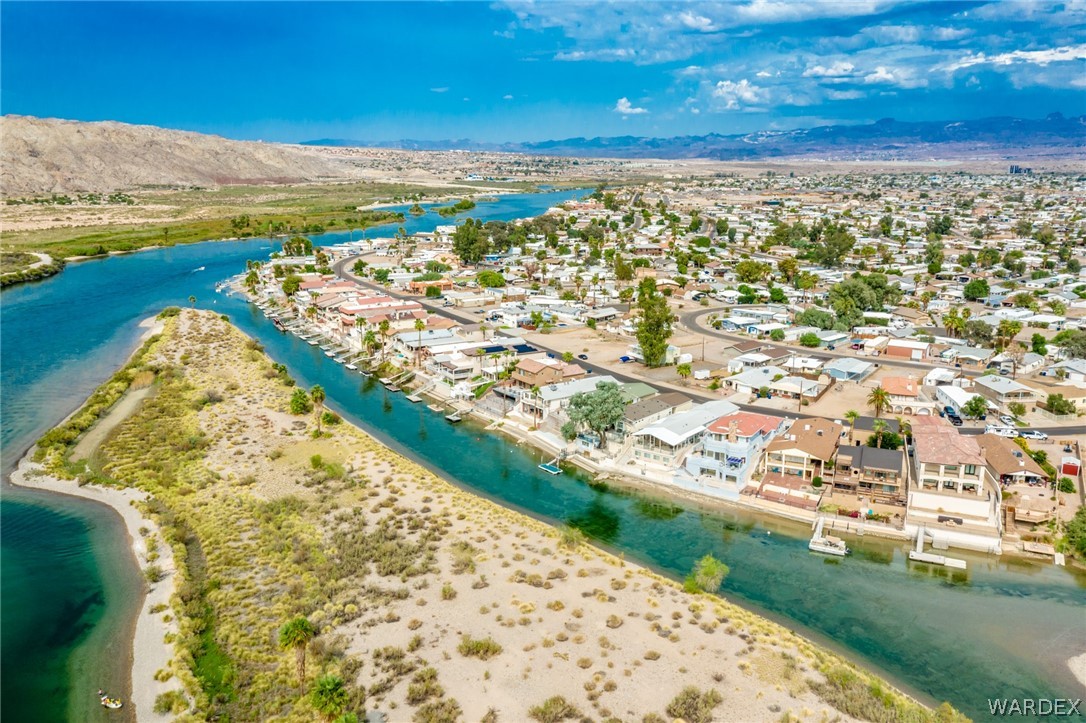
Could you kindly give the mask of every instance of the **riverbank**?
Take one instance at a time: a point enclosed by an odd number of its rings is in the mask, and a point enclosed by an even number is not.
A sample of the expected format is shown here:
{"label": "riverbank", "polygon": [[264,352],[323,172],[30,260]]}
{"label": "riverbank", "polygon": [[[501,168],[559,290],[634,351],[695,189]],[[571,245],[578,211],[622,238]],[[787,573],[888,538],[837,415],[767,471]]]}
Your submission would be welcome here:
{"label": "riverbank", "polygon": [[[316,437],[314,414],[290,415],[291,386],[255,343],[211,313],[181,310],[142,363],[156,373],[157,392],[120,425],[101,450],[102,475],[153,494],[166,539],[178,538],[171,530],[187,529],[177,580],[200,587],[212,612],[207,629],[236,685],[218,707],[241,717],[288,706],[287,721],[313,716],[305,693],[318,673],[339,675],[351,690],[366,689],[369,705],[405,718],[410,710],[460,710],[467,719],[481,718],[493,706],[502,719],[520,719],[555,695],[589,715],[672,714],[667,706],[687,685],[718,692],[730,712],[746,720],[777,720],[786,711],[818,710],[852,720],[854,700],[921,713],[915,704],[887,691],[887,705],[865,695],[874,678],[777,625],[713,596],[686,593],[676,584],[586,544],[578,533],[564,533],[462,490],[397,454],[351,424],[331,423]],[[307,616],[320,630],[303,686],[297,682],[293,656],[274,645],[282,622],[298,614]],[[191,628],[191,611],[176,609],[182,651]],[[210,696],[196,710],[210,712]]]}
{"label": "riverbank", "polygon": [[[130,720],[147,721],[168,721],[170,717],[154,713],[155,696],[176,687],[157,681],[156,672],[168,668],[173,654],[165,642],[167,634],[177,635],[177,626],[162,616],[160,606],[165,606],[175,589],[171,582],[161,582],[145,590],[133,631],[128,656],[130,673],[128,690],[107,692],[112,696],[122,698],[129,709]],[[153,521],[139,512],[136,506],[146,501],[147,495],[135,489],[117,489],[88,485],[77,485],[73,480],[64,480],[47,474],[41,465],[32,461],[33,449],[21,461],[9,478],[10,482],[17,486],[93,501],[111,508],[123,521],[132,558],[131,562],[141,569],[149,553],[148,542],[160,537],[161,531]],[[167,581],[172,581],[173,559],[168,549],[163,549],[157,563],[162,570]],[[93,690],[93,681],[83,681],[83,692]],[[85,708],[84,704],[75,701],[74,706],[80,710]]]}

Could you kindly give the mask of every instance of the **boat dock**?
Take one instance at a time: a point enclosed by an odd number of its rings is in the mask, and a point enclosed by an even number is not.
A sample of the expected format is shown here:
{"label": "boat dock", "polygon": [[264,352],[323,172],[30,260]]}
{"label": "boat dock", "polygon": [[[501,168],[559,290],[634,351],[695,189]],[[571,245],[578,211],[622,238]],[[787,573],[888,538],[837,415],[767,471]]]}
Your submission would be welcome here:
{"label": "boat dock", "polygon": [[909,552],[908,556],[910,560],[918,562],[924,562],[929,564],[940,565],[956,569],[967,569],[967,564],[965,560],[945,556],[933,553],[923,552],[924,540],[927,534],[926,529],[921,527],[917,534],[916,549]]}

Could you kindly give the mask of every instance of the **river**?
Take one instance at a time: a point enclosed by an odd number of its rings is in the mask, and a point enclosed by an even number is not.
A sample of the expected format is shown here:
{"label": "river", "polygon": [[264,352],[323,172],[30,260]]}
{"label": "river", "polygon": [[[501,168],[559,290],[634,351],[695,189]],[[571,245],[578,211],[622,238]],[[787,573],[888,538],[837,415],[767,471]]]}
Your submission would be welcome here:
{"label": "river", "polygon": [[[198,306],[227,314],[238,327],[262,341],[303,385],[323,384],[330,406],[395,448],[465,487],[548,521],[576,525],[605,547],[671,576],[682,577],[699,557],[710,551],[732,567],[722,593],[858,660],[926,701],[949,700],[971,716],[986,717],[988,697],[1080,697],[1083,692],[1066,667],[1066,658],[1086,651],[1086,579],[1048,565],[968,555],[969,572],[957,574],[907,562],[904,546],[871,538],[855,541],[856,556],[843,560],[821,558],[806,551],[805,527],[739,512],[715,512],[622,490],[593,488],[570,475],[551,476],[536,469],[539,455],[470,424],[454,425],[332,362],[317,349],[281,333],[245,301],[214,293],[215,283],[242,270],[246,259],[267,257],[273,246],[267,239],[180,246],[70,265],[59,277],[5,291],[0,309],[0,353],[3,461],[5,474],[32,441],[73,409],[123,362],[138,338],[137,322],[170,304],[184,305],[192,294]],[[71,695],[87,695],[96,671],[130,634],[131,572],[118,569],[123,532],[99,507],[69,499],[28,494],[5,486],[2,504],[3,644],[2,714],[5,720],[68,721]],[[576,191],[503,197],[465,214],[487,220],[533,216]],[[430,213],[401,223],[410,232],[428,230],[451,221]],[[325,245],[347,240],[347,232],[314,238]]]}

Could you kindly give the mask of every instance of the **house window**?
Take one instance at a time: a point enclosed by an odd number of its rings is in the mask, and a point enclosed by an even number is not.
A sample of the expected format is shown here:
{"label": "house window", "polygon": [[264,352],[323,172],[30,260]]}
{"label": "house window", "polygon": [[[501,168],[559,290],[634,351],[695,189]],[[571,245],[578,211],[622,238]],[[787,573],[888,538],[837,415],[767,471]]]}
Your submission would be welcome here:
{"label": "house window", "polygon": [[976,476],[976,466],[971,464],[965,466],[965,475]]}
{"label": "house window", "polygon": [[956,465],[947,465],[944,469],[946,473],[956,473],[958,470],[958,466]]}
{"label": "house window", "polygon": [[956,483],[952,480],[945,480],[943,483],[943,489],[956,489]]}

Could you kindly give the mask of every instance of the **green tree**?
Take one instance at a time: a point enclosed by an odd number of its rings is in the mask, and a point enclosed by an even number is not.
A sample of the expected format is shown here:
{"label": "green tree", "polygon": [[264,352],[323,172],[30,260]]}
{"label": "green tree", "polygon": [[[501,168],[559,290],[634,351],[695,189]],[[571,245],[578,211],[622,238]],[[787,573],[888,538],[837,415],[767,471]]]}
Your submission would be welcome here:
{"label": "green tree", "polygon": [[305,668],[306,650],[309,643],[317,636],[318,632],[314,625],[305,617],[297,617],[287,622],[279,631],[279,646],[285,649],[291,649],[295,650],[298,679],[300,684],[304,682],[305,676]]}
{"label": "green tree", "polygon": [[1031,351],[1042,356],[1047,355],[1047,342],[1044,336],[1039,333],[1034,333],[1031,338]]}
{"label": "green tree", "polygon": [[286,296],[290,297],[297,293],[300,287],[301,282],[301,278],[294,274],[290,274],[282,281],[282,290]]}
{"label": "green tree", "polygon": [[572,396],[567,411],[567,416],[573,425],[588,428],[600,438],[599,447],[606,448],[606,431],[613,428],[624,418],[625,403],[619,385],[613,382],[600,382],[593,392],[581,392]]}
{"label": "green tree", "polygon": [[321,435],[321,424],[324,404],[326,397],[325,390],[319,385],[314,385],[311,389],[309,394],[313,404],[316,418],[316,428],[317,436]]}
{"label": "green tree", "polygon": [[457,228],[453,235],[453,250],[464,264],[478,264],[489,250],[489,242],[482,229],[482,224],[472,219],[468,219]]}
{"label": "green tree", "polygon": [[963,295],[965,299],[974,301],[986,299],[990,296],[990,288],[988,282],[982,278],[977,278],[968,282],[963,289]]}
{"label": "green tree", "polygon": [[802,346],[810,348],[818,347],[821,343],[821,341],[817,334],[813,332],[807,332],[800,337],[799,341]]}
{"label": "green tree", "polygon": [[758,283],[767,277],[771,270],[770,266],[767,264],[750,260],[744,260],[737,263],[734,268],[738,281],[745,283]]}
{"label": "green tree", "polygon": [[567,351],[562,353],[562,360],[566,363],[572,363],[575,357],[572,351]]}
{"label": "green tree", "polygon": [[349,695],[342,678],[329,674],[319,677],[309,695],[310,702],[326,721],[332,721],[346,712],[349,701]]}
{"label": "green tree", "polygon": [[481,272],[477,275],[476,280],[482,287],[491,288],[495,288],[504,287],[507,282],[503,275],[496,271],[490,270],[486,270]]}
{"label": "green tree", "polygon": [[710,553],[698,560],[686,582],[687,589],[716,594],[730,570],[725,563],[717,559]]}
{"label": "green tree", "polygon": [[639,286],[639,293],[638,307],[641,315],[635,332],[645,364],[650,367],[658,367],[664,363],[669,339],[672,332],[672,315],[665,298],[657,291],[654,279],[643,279]]}
{"label": "green tree", "polygon": [[197,299],[194,295],[190,295],[188,298],[189,304],[190,302],[190,307],[194,307],[195,304]]}
{"label": "green tree", "polygon": [[976,395],[968,400],[962,407],[961,411],[967,418],[976,419],[986,416],[988,408],[987,402],[982,396]]}
{"label": "green tree", "polygon": [[1000,349],[1004,349],[1011,344],[1022,328],[1022,322],[1014,321],[1007,319],[1002,319],[997,326],[996,337],[997,345]]}
{"label": "green tree", "polygon": [[770,339],[775,342],[779,342],[784,341],[785,337],[785,332],[781,329],[773,329],[770,334]]}
{"label": "green tree", "polygon": [[1008,405],[1008,409],[1013,416],[1017,418],[1023,417],[1026,413],[1026,406],[1021,402],[1010,402]]}
{"label": "green tree", "polygon": [[1055,415],[1070,415],[1076,413],[1076,407],[1073,401],[1068,400],[1061,394],[1049,394],[1046,400],[1045,407],[1048,412]]}
{"label": "green tree", "polygon": [[882,413],[890,407],[890,396],[888,392],[880,386],[872,389],[867,398],[867,404],[874,409],[876,417],[880,417]]}
{"label": "green tree", "polygon": [[422,333],[426,327],[426,322],[421,319],[416,319],[414,323],[414,328],[418,335],[418,341],[415,352],[415,366],[418,367],[420,363],[421,347],[421,341]]}
{"label": "green tree", "polygon": [[859,412],[853,409],[848,409],[845,413],[843,417],[849,421],[849,435],[851,440],[851,438],[855,427],[855,423],[859,416]]}
{"label": "green tree", "polygon": [[795,319],[795,323],[800,326],[812,326],[824,330],[828,330],[833,328],[836,322],[836,317],[830,312],[815,308],[810,308],[796,315]]}
{"label": "green tree", "polygon": [[250,293],[253,293],[260,280],[258,272],[254,269],[250,269],[246,275],[244,282],[244,284]]}
{"label": "green tree", "polygon": [[307,256],[311,254],[313,250],[313,245],[310,239],[303,236],[295,236],[282,244],[282,252],[284,256]]}
{"label": "green tree", "polygon": [[687,363],[677,365],[676,370],[679,377],[684,380],[688,378],[692,374],[692,369],[691,364]]}
{"label": "green tree", "polygon": [[290,402],[290,410],[292,414],[298,415],[307,414],[313,409],[307,393],[304,389],[296,388],[293,392]]}
{"label": "green tree", "polygon": [[881,448],[883,436],[885,435],[888,430],[888,426],[887,422],[881,419],[876,419],[872,425],[873,435],[876,441],[876,448]]}
{"label": "green tree", "polygon": [[797,259],[790,257],[786,257],[777,261],[777,267],[778,271],[785,283],[791,284],[796,277],[799,271],[799,265]]}

